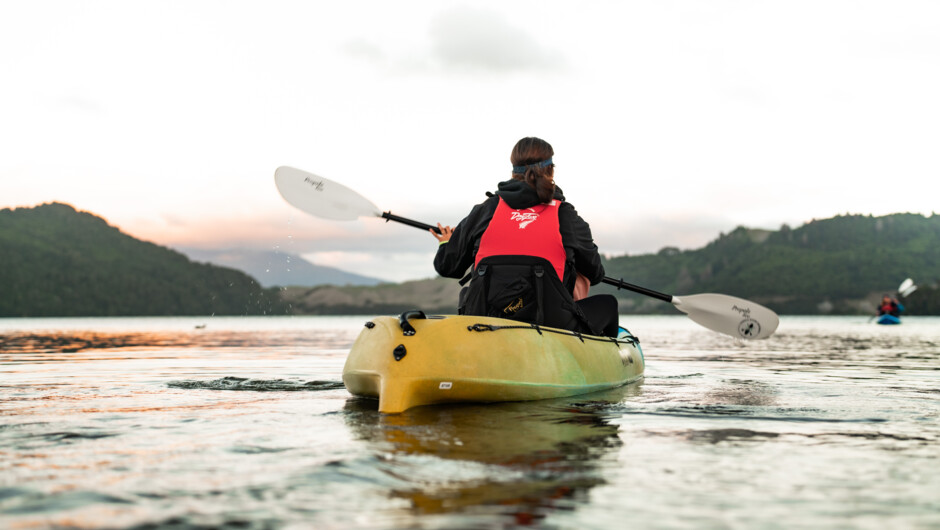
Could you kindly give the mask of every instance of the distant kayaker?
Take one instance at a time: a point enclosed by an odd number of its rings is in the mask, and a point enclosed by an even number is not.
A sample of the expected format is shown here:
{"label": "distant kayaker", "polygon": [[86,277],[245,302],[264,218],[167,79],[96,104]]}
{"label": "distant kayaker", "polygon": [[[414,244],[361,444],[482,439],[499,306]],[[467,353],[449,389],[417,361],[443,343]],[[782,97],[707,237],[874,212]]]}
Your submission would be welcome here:
{"label": "distant kayaker", "polygon": [[881,303],[878,309],[878,316],[887,314],[892,316],[899,317],[900,313],[904,307],[900,305],[897,300],[886,294],[884,295]]}
{"label": "distant kayaker", "polygon": [[589,286],[598,284],[606,274],[589,226],[578,214],[554,182],[553,147],[540,138],[528,137],[518,141],[511,153],[512,178],[499,183],[497,192],[478,205],[454,228],[438,224],[441,233],[431,232],[440,243],[434,262],[435,270],[443,277],[462,278],[472,267],[469,286],[461,291],[458,310],[461,314],[494,316],[599,335],[616,336],[618,329],[618,309],[616,297],[609,295],[587,296]]}

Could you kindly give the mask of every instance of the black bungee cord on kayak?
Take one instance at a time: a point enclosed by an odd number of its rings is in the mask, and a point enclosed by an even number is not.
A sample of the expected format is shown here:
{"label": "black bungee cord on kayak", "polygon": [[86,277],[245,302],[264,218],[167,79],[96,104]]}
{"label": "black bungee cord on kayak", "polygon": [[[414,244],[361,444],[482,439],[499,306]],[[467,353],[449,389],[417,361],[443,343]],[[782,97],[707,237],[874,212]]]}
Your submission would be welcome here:
{"label": "black bungee cord on kayak", "polygon": [[601,342],[624,343],[639,345],[640,339],[630,334],[629,337],[619,338],[589,335],[573,331],[542,327],[534,325],[510,325],[504,326],[489,324],[478,323],[466,327],[468,331],[477,332],[494,331],[516,329],[525,329],[534,330],[540,333],[545,332],[553,333],[568,336],[573,336],[578,337],[582,342],[589,340]]}

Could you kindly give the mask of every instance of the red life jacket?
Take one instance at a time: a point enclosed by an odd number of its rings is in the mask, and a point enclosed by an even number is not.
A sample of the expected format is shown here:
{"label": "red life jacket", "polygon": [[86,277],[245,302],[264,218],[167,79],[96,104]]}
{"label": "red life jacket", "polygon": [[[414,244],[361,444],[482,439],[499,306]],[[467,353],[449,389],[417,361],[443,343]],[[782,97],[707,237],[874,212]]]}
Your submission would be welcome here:
{"label": "red life jacket", "polygon": [[563,282],[566,257],[559,226],[558,210],[562,201],[556,199],[547,204],[540,204],[526,209],[512,209],[501,197],[493,216],[481,239],[480,245],[475,257],[474,268],[484,258],[492,256],[513,255],[524,255],[544,258],[551,263],[559,278]]}

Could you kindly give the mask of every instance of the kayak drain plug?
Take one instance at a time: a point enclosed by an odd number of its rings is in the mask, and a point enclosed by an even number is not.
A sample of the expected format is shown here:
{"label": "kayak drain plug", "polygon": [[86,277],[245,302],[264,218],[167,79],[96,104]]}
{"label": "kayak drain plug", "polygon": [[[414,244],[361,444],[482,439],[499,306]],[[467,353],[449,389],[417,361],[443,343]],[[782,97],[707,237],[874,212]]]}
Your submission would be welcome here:
{"label": "kayak drain plug", "polygon": [[393,355],[396,361],[399,361],[406,356],[407,353],[404,345],[400,343],[393,351]]}

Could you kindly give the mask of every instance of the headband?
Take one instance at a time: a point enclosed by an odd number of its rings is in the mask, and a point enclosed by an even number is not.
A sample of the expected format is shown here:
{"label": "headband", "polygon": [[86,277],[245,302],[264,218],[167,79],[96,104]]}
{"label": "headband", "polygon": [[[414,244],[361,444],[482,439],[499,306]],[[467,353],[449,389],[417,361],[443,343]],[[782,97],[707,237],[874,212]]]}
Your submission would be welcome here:
{"label": "headband", "polygon": [[548,166],[553,164],[551,157],[549,159],[539,162],[531,164],[519,166],[513,166],[512,173],[525,173],[528,168],[539,168]]}

